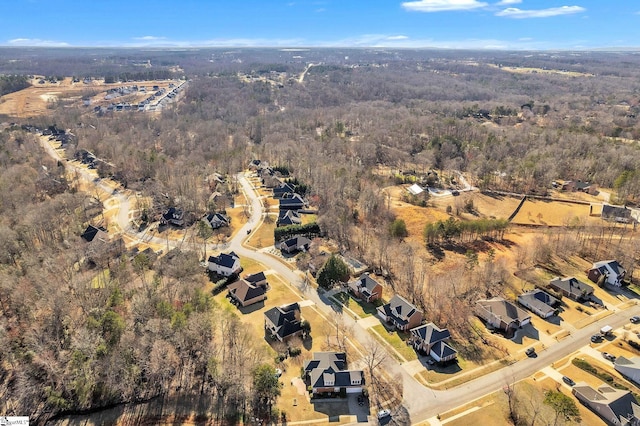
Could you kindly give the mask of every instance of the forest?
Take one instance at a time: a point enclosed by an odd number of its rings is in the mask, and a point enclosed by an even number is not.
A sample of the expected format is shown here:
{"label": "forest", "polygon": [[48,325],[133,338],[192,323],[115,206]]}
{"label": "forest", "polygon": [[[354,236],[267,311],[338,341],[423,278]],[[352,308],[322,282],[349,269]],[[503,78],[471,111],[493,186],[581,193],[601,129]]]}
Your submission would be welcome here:
{"label": "forest", "polygon": [[[201,218],[210,208],[211,188],[203,183],[213,172],[228,176],[243,170],[255,158],[287,170],[304,186],[325,236],[344,252],[386,272],[393,289],[469,339],[474,333],[461,313],[470,313],[470,301],[480,294],[496,294],[512,281],[508,269],[478,242],[508,240],[509,226],[503,218],[485,218],[476,222],[442,221],[429,224],[419,245],[404,240],[405,232],[392,226],[396,218],[383,189],[394,184],[394,175],[383,171],[458,171],[481,190],[544,195],[554,179],[589,181],[613,190],[615,204],[636,205],[640,191],[640,125],[640,56],[632,52],[493,52],[365,49],[316,49],[300,52],[267,49],[158,51],[58,49],[0,49],[0,95],[22,89],[27,75],[77,76],[125,81],[133,79],[185,78],[190,82],[183,98],[158,114],[133,113],[98,116],[82,106],[59,107],[37,118],[0,117],[4,130],[0,132],[0,282],[0,413],[32,413],[38,425],[64,414],[169,395],[209,395],[219,419],[232,421],[262,406],[254,391],[271,356],[244,332],[236,315],[219,307],[202,288],[207,283],[196,252],[175,250],[155,261],[110,244],[87,251],[79,236],[94,216],[94,197],[78,189],[78,183],[43,151],[35,134],[18,126],[58,127],[75,135],[66,151],[88,150],[111,165],[98,172],[153,200],[148,209],[152,219],[172,205]],[[640,243],[624,229],[575,223],[538,234],[532,247],[519,247],[517,257],[521,266],[577,255],[589,260],[604,252],[630,266],[640,261]],[[466,254],[457,268],[445,273],[435,272],[434,245]],[[95,271],[109,271],[102,285],[95,284]],[[152,64],[151,71],[141,71],[140,63]],[[505,67],[535,70],[518,73]],[[91,257],[93,268],[82,261]]]}

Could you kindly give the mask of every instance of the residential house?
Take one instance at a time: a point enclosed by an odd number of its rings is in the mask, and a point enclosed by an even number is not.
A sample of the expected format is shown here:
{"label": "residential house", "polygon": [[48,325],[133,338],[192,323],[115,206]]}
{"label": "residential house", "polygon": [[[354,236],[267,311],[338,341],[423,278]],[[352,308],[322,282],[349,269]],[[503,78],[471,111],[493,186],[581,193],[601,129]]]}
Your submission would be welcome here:
{"label": "residential house", "polygon": [[295,188],[290,183],[286,182],[282,182],[281,184],[273,188],[273,197],[277,199],[283,198],[286,194],[294,194],[295,192]]}
{"label": "residential house", "polygon": [[573,300],[581,302],[589,299],[594,290],[592,286],[582,282],[573,277],[564,278],[556,277],[549,282],[549,287],[567,297]]}
{"label": "residential house", "polygon": [[585,383],[581,382],[572,387],[572,394],[581,402],[610,424],[614,425],[629,426],[636,426],[640,424],[640,407],[630,391],[617,389],[605,384],[596,389]]}
{"label": "residential house", "polygon": [[278,217],[276,221],[276,226],[278,227],[282,226],[297,225],[301,225],[301,219],[298,211],[294,210],[280,210]]}
{"label": "residential house", "polygon": [[253,285],[258,286],[267,286],[268,288],[268,283],[265,275],[264,272],[258,272],[258,273],[247,275],[244,278],[245,280]]}
{"label": "residential house", "polygon": [[401,296],[395,295],[388,303],[377,308],[378,316],[386,322],[394,325],[398,330],[407,331],[421,324],[423,317],[423,313]]}
{"label": "residential house", "polygon": [[495,297],[487,300],[480,300],[476,302],[476,315],[495,328],[500,329],[508,333],[514,330],[522,327],[530,323],[532,317],[528,313],[511,302],[499,297]]}
{"label": "residential house", "polygon": [[184,212],[180,209],[174,207],[170,207],[162,216],[160,221],[162,225],[172,224],[176,226],[184,226]]}
{"label": "residential house", "polygon": [[592,267],[586,271],[587,276],[593,283],[600,283],[600,280],[603,280],[603,283],[611,286],[618,287],[622,287],[622,282],[626,275],[626,270],[615,260],[607,260],[593,263]]}
{"label": "residential house", "polygon": [[233,252],[227,253],[222,253],[217,256],[210,256],[208,260],[208,269],[211,271],[223,276],[230,276],[239,273],[242,269],[240,265],[240,258]]}
{"label": "residential house", "polygon": [[297,302],[292,304],[271,308],[264,313],[265,325],[265,330],[269,332],[271,336],[281,341],[285,341],[297,336],[301,336],[303,333],[301,314],[300,307]]}
{"label": "residential house", "polygon": [[227,286],[228,292],[228,296],[238,304],[244,307],[257,303],[266,299],[267,285],[255,285],[243,279],[241,279]]}
{"label": "residential house", "polygon": [[383,289],[381,284],[370,276],[368,273],[364,273],[356,280],[348,283],[348,288],[355,297],[363,299],[367,302],[373,302],[381,298]]}
{"label": "residential house", "polygon": [[547,318],[554,315],[556,311],[555,307],[559,304],[559,300],[553,297],[541,289],[537,289],[521,294],[518,298],[518,302],[523,306],[535,313],[539,316],[546,319]]}
{"label": "residential house", "polygon": [[591,195],[598,195],[597,185],[588,182],[584,182],[580,180],[574,181],[573,180],[563,181],[559,180],[552,183],[552,186],[557,189],[561,189],[562,191],[579,192],[583,192],[587,193]]}
{"label": "residential house", "polygon": [[616,206],[603,203],[602,208],[601,216],[604,220],[616,222],[621,223],[632,223],[638,221],[634,218],[638,216],[631,214],[634,212],[625,206]]}
{"label": "residential house", "polygon": [[202,219],[213,229],[218,229],[222,227],[230,225],[230,218],[222,213],[211,213],[207,215]]}
{"label": "residential house", "polygon": [[305,362],[304,367],[305,378],[314,395],[326,393],[337,393],[343,390],[347,393],[361,393],[365,382],[364,372],[361,370],[347,370],[346,354],[341,352],[314,352],[312,360]]}
{"label": "residential house", "polygon": [[614,368],[620,373],[624,376],[636,383],[640,385],[640,357],[633,357],[629,359],[622,356],[615,359]]}
{"label": "residential house", "polygon": [[305,204],[303,198],[298,194],[288,194],[279,200],[279,210],[298,210],[303,209]]}
{"label": "residential house", "polygon": [[286,240],[280,243],[279,247],[282,252],[289,253],[293,253],[297,251],[307,251],[312,241],[308,238],[303,236],[296,236]]}
{"label": "residential house", "polygon": [[88,225],[85,231],[81,234],[81,238],[88,242],[91,242],[95,239],[109,240],[106,229],[103,227],[96,227],[92,225]]}
{"label": "residential house", "polygon": [[455,360],[458,352],[446,343],[451,337],[450,332],[446,329],[440,329],[432,323],[428,323],[411,329],[412,341],[413,348],[419,351],[428,354],[438,362],[443,362]]}

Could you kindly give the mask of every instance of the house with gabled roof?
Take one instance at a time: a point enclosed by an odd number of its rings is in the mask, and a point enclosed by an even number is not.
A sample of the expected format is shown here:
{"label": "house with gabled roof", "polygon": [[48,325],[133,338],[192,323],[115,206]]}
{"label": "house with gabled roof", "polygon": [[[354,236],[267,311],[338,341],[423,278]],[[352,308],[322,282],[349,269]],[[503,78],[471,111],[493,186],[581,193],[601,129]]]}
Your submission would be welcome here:
{"label": "house with gabled roof", "polygon": [[573,385],[572,393],[581,403],[585,405],[610,424],[625,426],[636,426],[640,425],[640,407],[632,393],[628,390],[624,390],[616,389],[606,384],[601,385],[597,390],[584,382]]}
{"label": "house with gabled roof", "polygon": [[229,217],[224,214],[220,213],[209,213],[202,219],[213,229],[218,229],[222,227],[229,226],[231,221]]}
{"label": "house with gabled roof", "polygon": [[243,307],[249,306],[264,300],[267,298],[267,285],[255,285],[243,279],[241,279],[227,286],[228,292],[228,296],[234,301]]}
{"label": "house with gabled roof", "polygon": [[556,313],[556,306],[561,302],[541,289],[534,289],[534,290],[524,293],[518,296],[518,302],[523,306],[535,313],[542,318],[548,318]]}
{"label": "house with gabled roof", "polygon": [[301,313],[300,307],[298,303],[293,303],[272,308],[264,312],[265,326],[265,330],[274,338],[282,342],[290,339],[296,336],[301,336],[303,332]]}
{"label": "house with gabled roof", "polygon": [[411,329],[411,342],[415,350],[428,354],[437,362],[445,362],[457,359],[457,351],[446,343],[451,337],[451,335],[447,328],[441,329],[431,322]]}
{"label": "house with gabled roof", "polygon": [[572,277],[564,278],[556,277],[549,281],[549,287],[565,296],[573,300],[581,302],[582,301],[588,300],[594,291],[593,287]]}
{"label": "house with gabled roof", "polygon": [[361,393],[366,380],[362,370],[347,370],[346,354],[342,352],[314,352],[312,360],[306,361],[303,368],[306,381],[311,388],[314,395],[326,393],[337,393],[343,390],[347,393]]}
{"label": "house with gabled roof", "polygon": [[305,204],[303,198],[299,194],[293,193],[295,194],[287,194],[281,198],[280,197],[279,204],[279,210],[299,210],[304,208]]}
{"label": "house with gabled roof", "polygon": [[301,219],[299,214],[297,210],[280,210],[278,217],[276,221],[276,226],[278,227],[282,226],[297,225],[301,225]]}
{"label": "house with gabled roof", "polygon": [[264,285],[268,286],[268,284],[266,276],[263,272],[259,272],[254,274],[246,275],[244,278],[246,281],[252,284],[257,286]]}
{"label": "house with gabled roof", "polygon": [[294,186],[287,182],[283,182],[273,188],[273,197],[277,199],[283,198],[286,194],[294,194],[295,190]]}
{"label": "house with gabled roof", "polygon": [[92,225],[88,225],[85,231],[81,234],[81,238],[88,242],[92,242],[95,238],[96,239],[108,240],[109,238],[107,234],[107,230],[103,227],[96,227]]}
{"label": "house with gabled roof", "polygon": [[223,276],[230,276],[239,273],[242,269],[240,265],[240,259],[233,251],[229,253],[222,253],[217,256],[210,256],[208,260],[208,269],[211,271]]}
{"label": "house with gabled roof", "polygon": [[602,206],[601,215],[602,219],[615,222],[622,223],[633,223],[636,219],[632,215],[632,210],[624,206],[608,205],[610,204],[603,203]]}
{"label": "house with gabled roof", "polygon": [[381,284],[370,276],[369,273],[363,273],[358,280],[348,282],[348,288],[355,297],[365,300],[367,302],[374,302],[382,297],[383,288]]}
{"label": "house with gabled roof", "polygon": [[637,384],[640,384],[640,357],[633,357],[628,359],[623,356],[620,356],[615,359],[614,366],[615,370],[622,374],[624,376]]}
{"label": "house with gabled roof", "polygon": [[297,251],[307,251],[312,241],[308,238],[303,236],[295,236],[284,241],[278,244],[279,249],[283,252],[288,253],[293,253]]}
{"label": "house with gabled roof", "polygon": [[615,260],[606,260],[593,263],[592,267],[586,271],[587,276],[593,283],[599,283],[602,279],[605,284],[616,287],[622,287],[622,282],[626,275],[626,270]]}
{"label": "house with gabled roof", "polygon": [[184,214],[183,210],[173,207],[169,207],[163,214],[160,221],[162,225],[171,224],[177,226],[184,226]]}
{"label": "house with gabled roof", "polygon": [[504,331],[508,333],[514,330],[522,327],[530,323],[531,317],[529,313],[518,307],[515,304],[500,297],[493,297],[495,298],[484,300],[477,300],[476,305],[475,312],[477,316],[493,327]]}
{"label": "house with gabled roof", "polygon": [[394,325],[398,330],[407,331],[419,325],[422,321],[423,317],[423,313],[401,296],[395,295],[388,303],[377,308],[378,316],[386,322]]}

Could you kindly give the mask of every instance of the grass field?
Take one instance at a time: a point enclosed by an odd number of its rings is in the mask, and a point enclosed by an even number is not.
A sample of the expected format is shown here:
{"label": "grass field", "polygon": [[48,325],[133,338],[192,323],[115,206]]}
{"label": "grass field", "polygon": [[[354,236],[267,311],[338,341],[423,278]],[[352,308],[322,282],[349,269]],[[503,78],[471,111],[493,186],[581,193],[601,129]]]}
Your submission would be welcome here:
{"label": "grass field", "polygon": [[334,296],[336,302],[348,308],[361,318],[365,318],[376,314],[377,310],[376,306],[374,304],[356,300],[353,296],[346,292],[335,293]]}
{"label": "grass field", "polygon": [[406,343],[407,338],[409,337],[408,333],[405,333],[397,331],[389,331],[383,324],[372,327],[376,333],[372,333],[377,339],[381,338],[398,352],[405,360],[410,361],[418,359],[416,352],[411,346]]}

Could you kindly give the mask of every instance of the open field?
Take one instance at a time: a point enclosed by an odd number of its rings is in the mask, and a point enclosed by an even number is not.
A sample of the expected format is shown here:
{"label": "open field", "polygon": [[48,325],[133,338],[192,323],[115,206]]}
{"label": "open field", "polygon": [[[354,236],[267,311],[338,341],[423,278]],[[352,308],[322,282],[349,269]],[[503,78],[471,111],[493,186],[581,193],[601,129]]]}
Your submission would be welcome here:
{"label": "open field", "polygon": [[68,77],[57,83],[50,83],[38,84],[39,78],[33,79],[31,87],[3,96],[0,100],[0,114],[18,118],[30,118],[45,114],[54,102],[68,102],[78,106],[82,105],[82,97],[89,97],[91,101],[91,107],[102,105],[107,106],[111,101],[136,103],[144,99],[154,92],[150,90],[146,93],[138,92],[134,95],[129,95],[109,100],[104,99],[107,90],[111,88],[117,88],[129,85],[135,85],[144,86],[150,89],[154,86],[167,89],[170,83],[174,83],[178,81],[161,80],[121,83],[112,83],[106,84],[101,80],[94,80],[87,84],[82,82],[72,83],[72,78]]}
{"label": "open field", "polygon": [[491,64],[486,64],[487,66],[501,70],[507,72],[519,74],[534,74],[538,73],[543,74],[555,74],[562,75],[570,77],[594,77],[594,74],[563,70],[549,69],[526,67],[518,67],[506,66]]}
{"label": "open field", "polygon": [[535,225],[548,226],[566,226],[576,222],[583,223],[596,224],[601,222],[601,217],[590,216],[590,206],[581,204],[539,200],[535,199],[527,199],[518,213],[512,220],[513,224]]}

